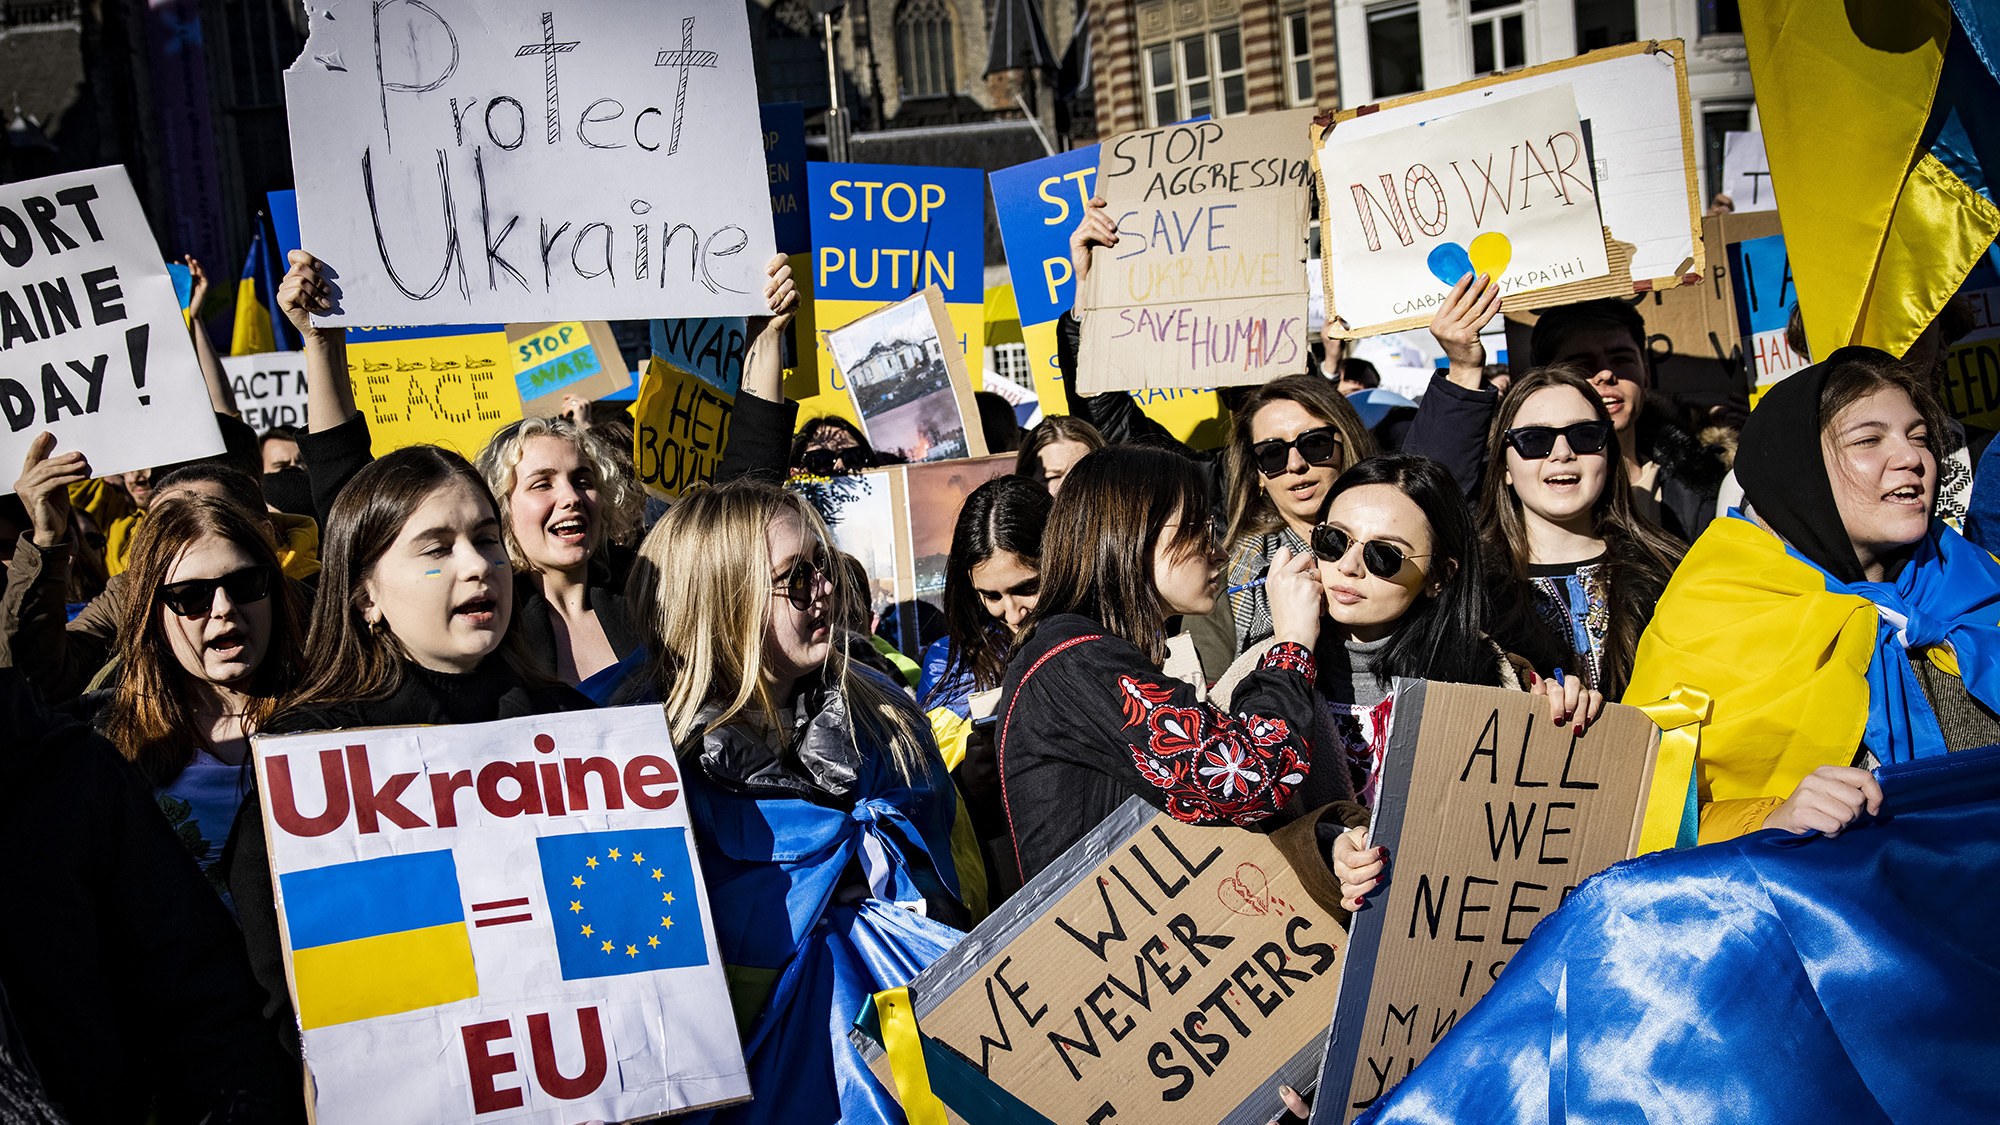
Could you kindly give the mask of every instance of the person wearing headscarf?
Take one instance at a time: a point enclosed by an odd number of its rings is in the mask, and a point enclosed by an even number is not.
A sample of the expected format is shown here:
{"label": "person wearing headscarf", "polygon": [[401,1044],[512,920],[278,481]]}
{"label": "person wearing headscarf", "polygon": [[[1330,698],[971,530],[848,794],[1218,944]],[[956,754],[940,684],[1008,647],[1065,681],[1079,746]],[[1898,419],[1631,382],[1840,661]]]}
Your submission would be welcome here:
{"label": "person wearing headscarf", "polygon": [[1768,828],[1836,835],[1879,807],[1882,791],[1868,769],[2000,742],[2000,564],[1936,517],[1939,439],[1946,419],[1928,389],[1885,351],[1848,346],[1767,391],[1744,428],[1736,466],[1746,502],[1701,535],[1672,579],[1638,648],[1626,701],[1644,704],[1686,684],[1713,700],[1692,773],[1661,770],[1652,807],[1682,809],[1679,843],[1712,843]]}

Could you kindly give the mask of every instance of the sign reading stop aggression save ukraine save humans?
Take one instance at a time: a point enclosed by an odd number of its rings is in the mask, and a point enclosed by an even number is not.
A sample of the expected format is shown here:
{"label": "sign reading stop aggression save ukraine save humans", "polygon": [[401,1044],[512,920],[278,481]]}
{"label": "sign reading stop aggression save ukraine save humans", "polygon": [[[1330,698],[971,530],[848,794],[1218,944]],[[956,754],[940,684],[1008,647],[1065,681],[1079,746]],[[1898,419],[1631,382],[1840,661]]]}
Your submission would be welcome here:
{"label": "sign reading stop aggression save ukraine save humans", "polygon": [[313,6],[310,38],[285,78],[303,243],[334,270],[339,303],[322,324],[351,325],[564,321],[584,317],[644,319],[668,307],[685,316],[761,313],[762,268],[774,249],[747,21],[742,7],[682,0],[429,0],[423,3],[326,0]]}
{"label": "sign reading stop aggression save ukraine save humans", "polygon": [[330,732],[256,739],[256,765],[291,996],[302,1033],[314,1119],[324,1125],[436,1122],[626,1120],[744,1100],[750,1093],[668,731],[658,707],[631,707],[453,726]]}
{"label": "sign reading stop aggression save ukraine save humans", "polygon": [[171,278],[123,167],[113,166],[0,186],[0,377],[0,456],[8,466],[23,464],[29,443],[45,429],[57,437],[57,451],[82,451],[98,476],[220,453],[223,446]]}

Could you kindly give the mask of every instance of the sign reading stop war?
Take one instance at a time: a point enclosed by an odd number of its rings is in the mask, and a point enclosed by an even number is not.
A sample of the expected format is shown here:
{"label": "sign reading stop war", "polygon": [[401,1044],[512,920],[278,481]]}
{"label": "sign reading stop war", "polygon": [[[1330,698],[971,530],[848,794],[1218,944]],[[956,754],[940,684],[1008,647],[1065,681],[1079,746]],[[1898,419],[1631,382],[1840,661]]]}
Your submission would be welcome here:
{"label": "sign reading stop war", "polygon": [[1099,145],[1097,188],[1119,230],[1119,245],[1095,252],[1089,276],[1078,287],[1076,303],[1083,325],[1078,379],[1081,392],[1248,384],[1304,369],[1307,329],[1306,239],[1310,194],[1309,129],[1314,111],[1307,109],[1131,132]]}
{"label": "sign reading stop war", "polygon": [[1638,708],[1609,704],[1583,734],[1551,722],[1545,698],[1503,689],[1397,679],[1393,722],[1369,842],[1389,848],[1388,877],[1354,918],[1312,1121],[1317,1125],[1350,1121],[1409,1074],[1487,991],[1531,932],[1586,878],[1635,853],[1659,738],[1659,729]]}
{"label": "sign reading stop war", "polygon": [[221,453],[223,446],[171,278],[123,167],[113,166],[0,186],[0,418],[0,463],[20,465],[33,438],[45,429],[57,436],[57,451],[81,450],[99,476]]}
{"label": "sign reading stop war", "polygon": [[346,326],[648,318],[667,308],[689,316],[761,314],[762,268],[773,252],[773,229],[747,23],[742,8],[684,0],[479,0],[328,0],[313,7],[310,38],[285,78],[303,245],[329,264],[339,300],[322,323]]}

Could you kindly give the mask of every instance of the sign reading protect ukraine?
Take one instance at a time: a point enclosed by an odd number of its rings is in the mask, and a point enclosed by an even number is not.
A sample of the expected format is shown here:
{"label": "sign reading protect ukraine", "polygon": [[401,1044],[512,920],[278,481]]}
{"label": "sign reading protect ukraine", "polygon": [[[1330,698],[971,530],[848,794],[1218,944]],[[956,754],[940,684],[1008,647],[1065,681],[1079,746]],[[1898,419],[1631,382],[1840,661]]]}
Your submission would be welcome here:
{"label": "sign reading protect ukraine", "polygon": [[336,731],[256,739],[256,765],[291,994],[303,1039],[313,1119],[320,1123],[632,1120],[746,1100],[750,1092],[669,735],[658,707],[630,707],[457,726]]}

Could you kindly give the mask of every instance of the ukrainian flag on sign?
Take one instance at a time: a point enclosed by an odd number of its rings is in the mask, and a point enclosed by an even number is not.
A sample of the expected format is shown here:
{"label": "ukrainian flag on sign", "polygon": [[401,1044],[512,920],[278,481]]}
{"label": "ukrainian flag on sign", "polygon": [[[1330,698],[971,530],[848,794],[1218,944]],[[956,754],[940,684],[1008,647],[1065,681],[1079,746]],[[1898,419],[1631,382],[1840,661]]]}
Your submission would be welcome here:
{"label": "ukrainian flag on sign", "polygon": [[563,980],[572,980],[708,964],[708,953],[685,828],[578,833],[537,838],[539,859],[554,926]]}
{"label": "ukrainian flag on sign", "polygon": [[478,987],[452,852],[444,849],[291,872],[280,876],[301,1027],[309,1029],[421,1009],[478,996]]}

